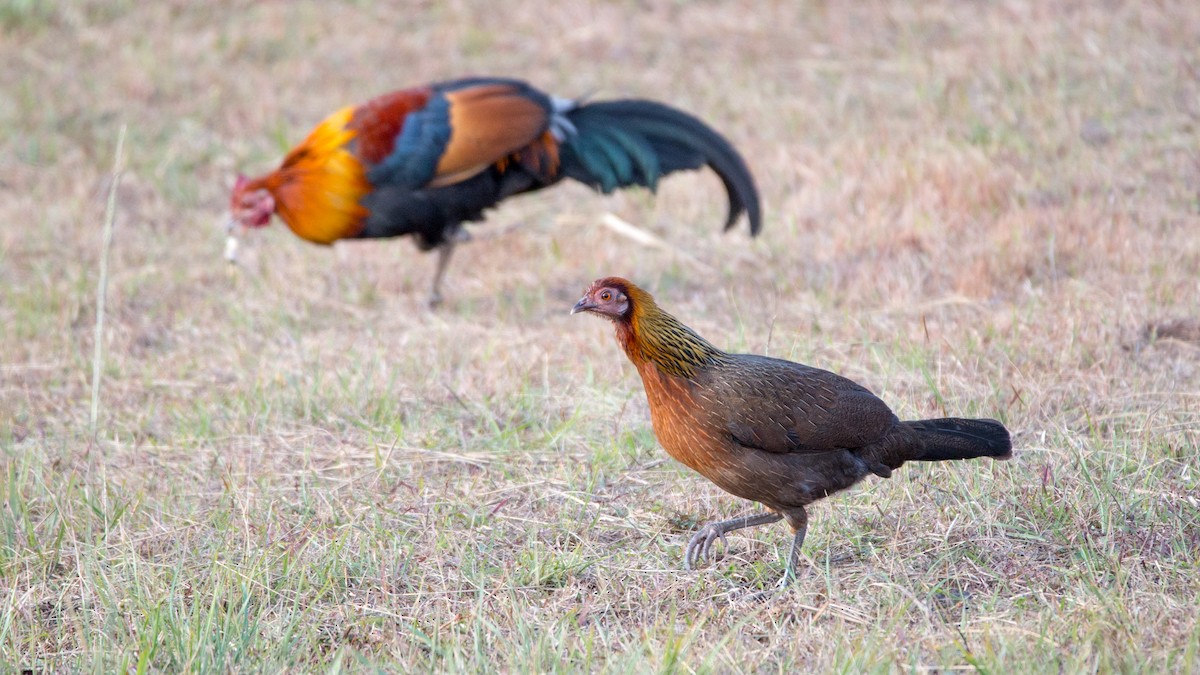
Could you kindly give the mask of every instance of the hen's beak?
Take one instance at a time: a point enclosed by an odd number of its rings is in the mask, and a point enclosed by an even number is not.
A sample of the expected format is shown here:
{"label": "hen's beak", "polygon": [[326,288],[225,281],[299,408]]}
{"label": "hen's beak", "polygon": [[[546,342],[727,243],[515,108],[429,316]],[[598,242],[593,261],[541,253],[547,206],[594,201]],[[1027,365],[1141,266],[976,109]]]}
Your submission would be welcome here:
{"label": "hen's beak", "polygon": [[596,308],[596,306],[587,296],[583,296],[574,306],[571,311],[572,315],[582,312],[591,310]]}

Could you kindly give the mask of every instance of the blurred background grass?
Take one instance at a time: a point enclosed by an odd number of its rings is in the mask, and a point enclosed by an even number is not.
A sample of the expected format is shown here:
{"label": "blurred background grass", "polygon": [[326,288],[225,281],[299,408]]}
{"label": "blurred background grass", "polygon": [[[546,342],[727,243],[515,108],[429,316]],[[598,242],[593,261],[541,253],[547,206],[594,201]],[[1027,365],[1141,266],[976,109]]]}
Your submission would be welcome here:
{"label": "blurred background grass", "polygon": [[[0,416],[0,593],[0,656],[14,669],[168,670],[255,669],[639,670],[1196,670],[1200,495],[1195,467],[1199,413],[1200,9],[1185,3],[695,3],[275,2],[5,2],[0,7]],[[220,222],[235,173],[265,170],[329,111],[391,89],[469,74],[515,75],[559,96],[650,96],[699,115],[746,154],[765,198],[764,236],[718,233],[725,206],[713,175],[672,176],[654,197],[639,191],[602,197],[576,185],[506,202],[456,255],[442,312],[422,306],[433,262],[405,241],[311,247],[278,225],[244,240],[242,267],[222,262]],[[682,543],[697,524],[750,509],[672,462],[655,446],[638,380],[601,323],[566,315],[588,281],[605,274],[629,275],[714,343],[835,369],[873,388],[904,417],[956,414],[1000,417],[1015,431],[1017,459],[1005,465],[910,467],[815,507],[806,550],[812,565],[796,587],[761,605],[738,598],[776,579],[789,538],[784,527],[747,532],[700,572],[680,572]],[[100,227],[118,127],[129,124],[110,272],[99,436],[87,434]],[[665,239],[673,250],[643,248],[600,225],[610,212]]]}

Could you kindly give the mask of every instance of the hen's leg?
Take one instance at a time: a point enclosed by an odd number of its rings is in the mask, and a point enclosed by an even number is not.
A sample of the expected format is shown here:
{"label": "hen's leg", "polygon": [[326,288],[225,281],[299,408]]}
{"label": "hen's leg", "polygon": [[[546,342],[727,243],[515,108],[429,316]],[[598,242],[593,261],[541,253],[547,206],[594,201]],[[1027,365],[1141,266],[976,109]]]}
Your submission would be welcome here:
{"label": "hen's leg", "polygon": [[788,513],[788,522],[793,528],[795,532],[790,553],[785,570],[784,576],[780,583],[785,584],[795,580],[797,567],[800,559],[801,549],[807,532],[807,515],[804,509],[800,507]]}
{"label": "hen's leg", "polygon": [[715,541],[720,540],[725,543],[725,534],[732,531],[749,527],[776,522],[784,518],[781,514],[769,512],[707,524],[696,532],[690,540],[685,550],[684,568],[688,570],[693,569],[694,565],[703,560],[707,560],[710,550]]}

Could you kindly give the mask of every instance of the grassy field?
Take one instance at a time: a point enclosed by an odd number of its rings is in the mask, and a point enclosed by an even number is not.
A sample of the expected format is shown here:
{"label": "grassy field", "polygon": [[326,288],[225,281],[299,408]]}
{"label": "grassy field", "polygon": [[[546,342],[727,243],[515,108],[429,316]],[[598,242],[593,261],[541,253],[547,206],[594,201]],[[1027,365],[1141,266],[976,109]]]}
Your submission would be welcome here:
{"label": "grassy field", "polygon": [[[941,670],[1033,672],[1200,671],[1200,49],[1200,4],[1179,2],[670,3],[314,2],[0,2],[0,338],[0,658],[9,669],[112,671],[563,670],[726,672]],[[235,173],[267,170],[327,112],[392,88],[473,73],[519,76],[561,96],[650,96],[696,113],[724,132],[748,157],[766,200],[763,237],[719,233],[725,206],[713,175],[672,176],[654,197],[641,190],[602,198],[575,184],[505,203],[456,255],[441,311],[423,306],[434,261],[403,241],[312,247],[277,225],[244,240],[241,267],[224,264],[219,226]],[[800,582],[762,603],[745,598],[778,578],[791,536],[782,524],[740,532],[701,570],[682,572],[682,547],[699,523],[753,510],[669,459],[654,440],[640,383],[601,321],[567,313],[590,280],[610,273],[631,277],[718,346],[781,356],[841,372],[871,387],[903,417],[962,415],[999,417],[1015,432],[1015,461],[912,466],[814,506]],[[98,431],[88,431],[102,222],[119,127],[129,125],[109,272]],[[668,247],[644,247],[603,226],[609,213],[663,238]]]}

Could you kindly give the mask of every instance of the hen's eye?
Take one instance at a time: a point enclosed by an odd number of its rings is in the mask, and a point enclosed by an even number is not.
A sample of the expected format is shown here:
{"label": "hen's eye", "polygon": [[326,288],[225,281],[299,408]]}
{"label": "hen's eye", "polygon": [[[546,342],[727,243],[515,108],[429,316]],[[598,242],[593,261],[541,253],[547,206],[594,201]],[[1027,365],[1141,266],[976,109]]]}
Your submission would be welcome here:
{"label": "hen's eye", "polygon": [[606,302],[612,299],[612,294],[609,290],[605,290],[600,293],[600,299]]}

